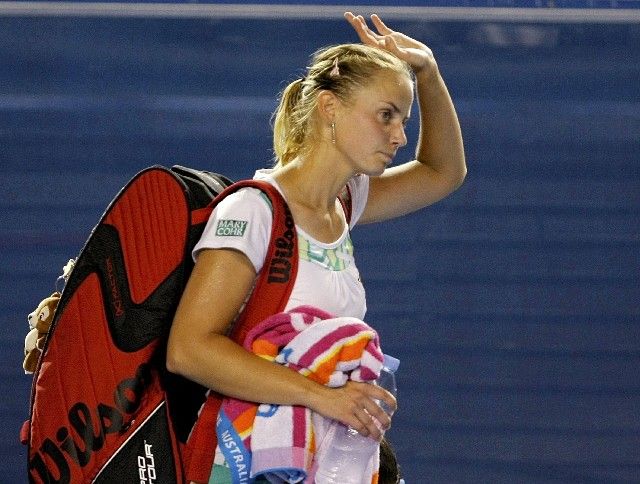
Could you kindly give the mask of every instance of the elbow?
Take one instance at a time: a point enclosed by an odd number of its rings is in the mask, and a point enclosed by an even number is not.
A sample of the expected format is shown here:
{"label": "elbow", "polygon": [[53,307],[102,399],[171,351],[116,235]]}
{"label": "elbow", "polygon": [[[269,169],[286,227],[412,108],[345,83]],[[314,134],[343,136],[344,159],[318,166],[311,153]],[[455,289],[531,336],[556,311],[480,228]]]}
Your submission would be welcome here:
{"label": "elbow", "polygon": [[453,170],[449,172],[441,177],[441,182],[444,192],[448,195],[454,192],[460,188],[463,184],[465,180],[467,174],[467,170],[466,165],[463,164],[460,168],[454,171]]}
{"label": "elbow", "polygon": [[207,369],[208,359],[206,355],[213,354],[220,354],[225,340],[229,339],[225,336],[216,334],[196,336],[190,334],[185,337],[171,334],[167,343],[165,362],[166,369],[170,372],[194,381],[199,381],[203,378],[207,378]]}
{"label": "elbow", "polygon": [[451,186],[453,191],[454,191],[461,187],[466,177],[467,173],[467,168],[465,155],[463,149],[457,157],[457,162],[452,166],[456,166],[455,170],[451,170],[450,179]]}
{"label": "elbow", "polygon": [[466,178],[467,173],[467,169],[466,164],[461,167],[461,169],[458,174],[454,177],[452,185],[453,185],[453,191],[454,191],[461,187],[464,182]]}
{"label": "elbow", "polygon": [[189,356],[193,352],[188,349],[184,343],[176,340],[176,338],[170,338],[167,345],[166,358],[165,362],[167,370],[172,373],[178,374],[184,376],[187,372]]}
{"label": "elbow", "polygon": [[[463,184],[467,175],[467,168],[464,153],[460,153],[460,154],[439,168],[431,167],[428,175],[440,190],[442,197],[445,197],[459,189]],[[422,163],[428,166],[425,162],[420,162]]]}

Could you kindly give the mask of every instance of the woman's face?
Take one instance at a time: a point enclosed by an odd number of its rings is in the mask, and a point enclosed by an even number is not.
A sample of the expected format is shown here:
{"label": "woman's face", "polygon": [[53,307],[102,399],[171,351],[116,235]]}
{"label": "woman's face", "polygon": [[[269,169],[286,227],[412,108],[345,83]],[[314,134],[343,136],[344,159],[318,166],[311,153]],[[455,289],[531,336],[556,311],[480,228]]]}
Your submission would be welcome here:
{"label": "woman's face", "polygon": [[399,148],[407,144],[405,128],[413,101],[413,83],[407,76],[391,72],[380,74],[366,86],[354,92],[348,104],[341,104],[335,116],[335,147],[354,172],[375,176],[382,174],[387,166],[391,164]]}

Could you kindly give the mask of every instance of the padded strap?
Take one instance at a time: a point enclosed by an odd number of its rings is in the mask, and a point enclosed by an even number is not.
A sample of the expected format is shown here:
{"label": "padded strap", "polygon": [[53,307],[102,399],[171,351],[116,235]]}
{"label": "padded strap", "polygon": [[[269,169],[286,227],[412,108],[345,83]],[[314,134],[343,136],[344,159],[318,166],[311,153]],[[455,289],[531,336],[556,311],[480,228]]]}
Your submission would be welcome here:
{"label": "padded strap", "polygon": [[[258,180],[244,180],[236,183],[227,188],[213,200],[210,206],[210,211],[227,196],[245,187],[251,187],[259,189],[267,195],[273,208],[273,222],[268,249],[264,265],[251,296],[234,327],[231,337],[241,345],[249,331],[256,325],[268,317],[283,310],[290,296],[297,273],[298,262],[297,238],[293,217],[286,202],[281,194],[275,187],[267,182]],[[200,209],[198,217],[203,215]]]}
{"label": "padded strap", "polygon": [[[297,237],[293,217],[283,197],[275,187],[265,181],[247,180],[238,182],[224,190],[211,204],[209,212],[228,195],[244,187],[258,188],[268,196],[273,208],[273,222],[267,254],[264,265],[253,291],[231,334],[233,340],[242,344],[250,330],[269,316],[283,311],[291,294],[298,270],[298,254]],[[187,480],[199,482],[208,482],[212,467],[217,443],[215,424],[223,396],[211,391],[200,412],[199,417],[183,450]]]}

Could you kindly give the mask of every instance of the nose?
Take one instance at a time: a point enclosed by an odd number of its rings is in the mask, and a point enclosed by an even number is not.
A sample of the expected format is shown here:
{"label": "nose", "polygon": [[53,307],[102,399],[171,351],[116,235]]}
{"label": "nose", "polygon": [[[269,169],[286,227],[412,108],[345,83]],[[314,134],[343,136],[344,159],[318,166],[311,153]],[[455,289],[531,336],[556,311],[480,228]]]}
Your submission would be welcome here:
{"label": "nose", "polygon": [[398,148],[404,147],[408,142],[405,131],[405,128],[403,124],[398,124],[393,130],[391,136],[391,140],[392,144]]}

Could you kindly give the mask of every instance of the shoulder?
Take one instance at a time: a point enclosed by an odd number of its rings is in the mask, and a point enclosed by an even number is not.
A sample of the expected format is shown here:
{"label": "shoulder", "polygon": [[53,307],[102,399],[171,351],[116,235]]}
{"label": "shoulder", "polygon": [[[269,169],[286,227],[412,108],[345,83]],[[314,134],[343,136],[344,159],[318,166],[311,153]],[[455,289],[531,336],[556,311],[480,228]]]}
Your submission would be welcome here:
{"label": "shoulder", "polygon": [[194,260],[202,249],[233,249],[246,255],[252,263],[256,272],[260,271],[265,257],[273,222],[272,211],[268,200],[264,196],[262,191],[251,187],[245,187],[228,195],[220,201],[213,211],[207,223],[199,240],[192,250]]}
{"label": "shoulder", "polygon": [[260,189],[252,187],[243,187],[228,195],[218,203],[213,213],[217,215],[222,213],[233,212],[243,212],[249,214],[263,214],[271,216],[271,207],[269,199]]}

